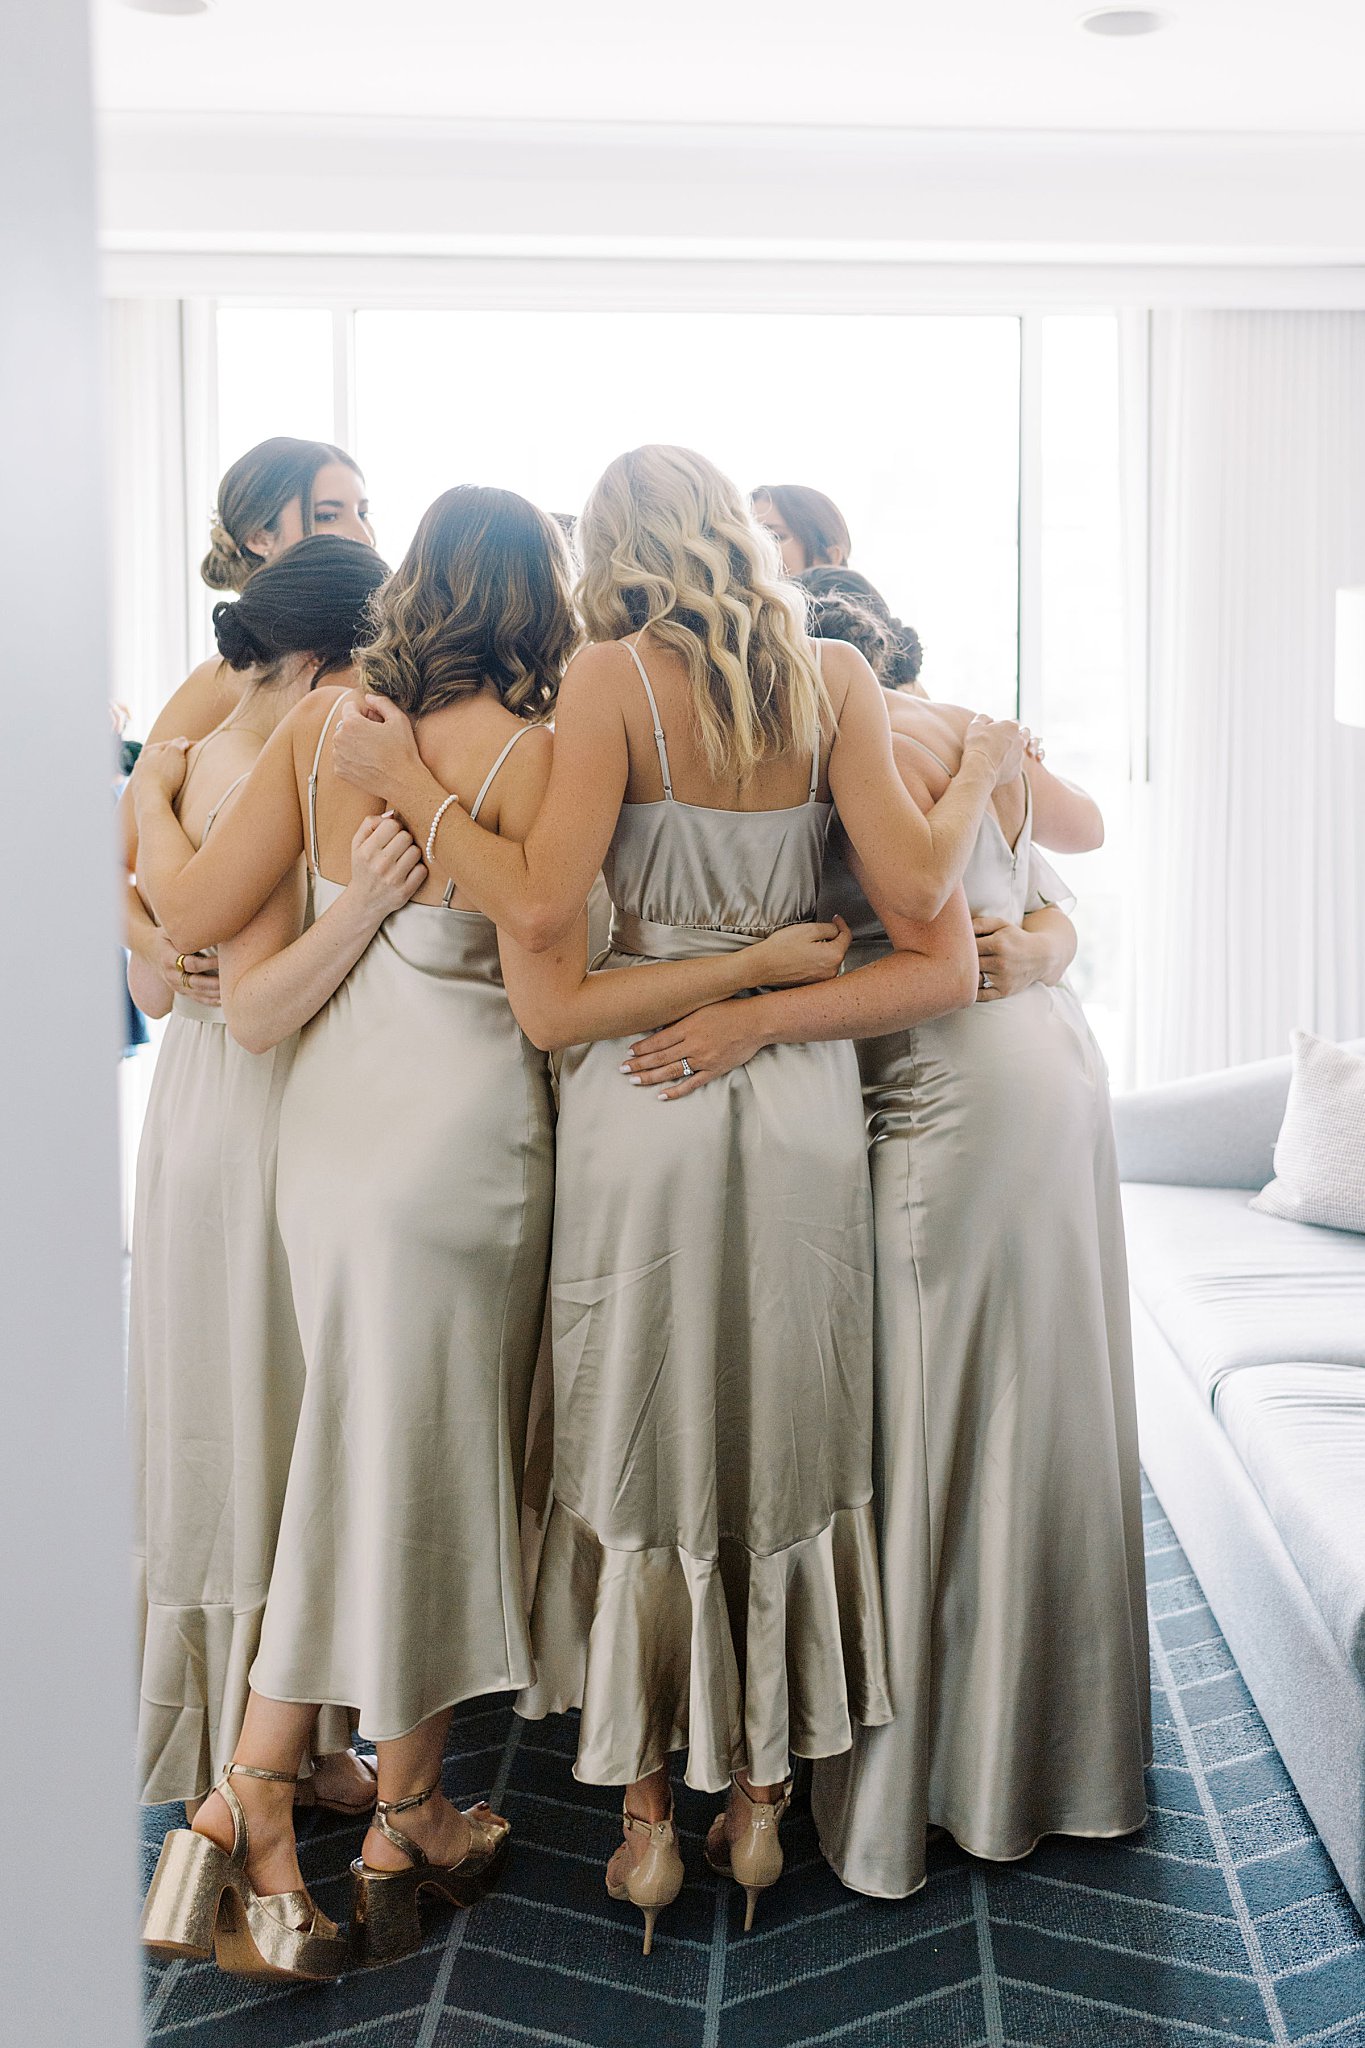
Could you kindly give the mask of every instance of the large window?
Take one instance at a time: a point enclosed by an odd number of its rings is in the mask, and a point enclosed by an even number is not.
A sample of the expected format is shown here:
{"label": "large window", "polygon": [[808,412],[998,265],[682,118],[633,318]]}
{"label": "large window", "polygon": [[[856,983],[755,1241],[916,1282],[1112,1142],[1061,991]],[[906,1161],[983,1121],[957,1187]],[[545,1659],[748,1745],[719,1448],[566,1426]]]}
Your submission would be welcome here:
{"label": "large window", "polygon": [[742,484],[812,482],[840,503],[853,535],[854,559],[922,638],[929,694],[1004,716],[1021,708],[1043,734],[1052,767],[1091,788],[1107,810],[1108,839],[1101,853],[1058,862],[1077,892],[1081,950],[1072,976],[1120,1080],[1127,1069],[1122,1026],[1128,929],[1126,873],[1129,721],[1123,616],[1118,319],[1112,314],[958,315],[479,311],[230,307],[217,315],[220,463],[272,432],[348,439],[367,474],[380,549],[396,562],[430,499],[459,480],[516,488],[551,511],[575,511],[610,456],[648,439],[700,447]]}

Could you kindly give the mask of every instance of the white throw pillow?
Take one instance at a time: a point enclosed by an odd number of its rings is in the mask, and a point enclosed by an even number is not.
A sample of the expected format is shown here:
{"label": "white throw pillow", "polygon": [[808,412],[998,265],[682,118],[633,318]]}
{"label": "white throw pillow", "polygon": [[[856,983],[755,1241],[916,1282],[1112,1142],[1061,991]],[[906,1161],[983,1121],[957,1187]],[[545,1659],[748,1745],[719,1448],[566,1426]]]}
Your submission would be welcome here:
{"label": "white throw pillow", "polygon": [[1275,1177],[1250,1204],[1256,1210],[1298,1222],[1365,1233],[1365,1057],[1298,1029],[1290,1036],[1294,1061],[1284,1118],[1274,1150]]}

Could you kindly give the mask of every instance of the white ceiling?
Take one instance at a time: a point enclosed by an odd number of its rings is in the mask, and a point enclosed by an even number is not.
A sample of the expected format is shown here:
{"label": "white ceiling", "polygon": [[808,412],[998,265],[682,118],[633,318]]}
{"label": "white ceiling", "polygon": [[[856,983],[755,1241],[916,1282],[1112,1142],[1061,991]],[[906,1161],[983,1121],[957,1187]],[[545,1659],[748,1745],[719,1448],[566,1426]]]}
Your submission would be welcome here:
{"label": "white ceiling", "polygon": [[119,0],[95,0],[97,99],[103,108],[150,111],[276,112],[458,119],[860,125],[925,128],[1346,133],[1365,131],[1365,4],[1360,0],[1157,0],[1169,13],[1168,29],[1142,41],[1104,39],[1080,32],[1077,19],[1095,0],[573,0],[221,0],[199,17],[160,17],[131,11]]}

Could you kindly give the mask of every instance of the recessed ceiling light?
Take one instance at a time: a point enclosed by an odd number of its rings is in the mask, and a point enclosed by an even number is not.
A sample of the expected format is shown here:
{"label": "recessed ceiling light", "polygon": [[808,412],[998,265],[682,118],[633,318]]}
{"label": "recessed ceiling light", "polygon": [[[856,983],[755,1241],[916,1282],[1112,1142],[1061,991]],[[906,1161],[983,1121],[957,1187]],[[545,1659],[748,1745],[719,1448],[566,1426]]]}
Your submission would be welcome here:
{"label": "recessed ceiling light", "polygon": [[1145,36],[1158,32],[1167,25],[1168,15],[1157,10],[1136,8],[1107,8],[1081,17],[1080,26],[1088,32],[1098,36],[1120,38]]}
{"label": "recessed ceiling light", "polygon": [[123,0],[123,4],[133,10],[168,16],[185,16],[198,14],[209,10],[213,0]]}

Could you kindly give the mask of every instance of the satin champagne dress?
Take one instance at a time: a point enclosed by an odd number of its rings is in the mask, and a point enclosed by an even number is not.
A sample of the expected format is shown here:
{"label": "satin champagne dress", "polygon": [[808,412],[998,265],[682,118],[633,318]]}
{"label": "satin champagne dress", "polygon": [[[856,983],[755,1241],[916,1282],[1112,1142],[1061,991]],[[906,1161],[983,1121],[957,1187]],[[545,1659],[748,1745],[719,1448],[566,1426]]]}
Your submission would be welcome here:
{"label": "satin champagne dress", "polygon": [[[1143,1549],[1125,1254],[1105,1065],[1074,995],[1065,987],[1038,986],[860,1046],[876,1218],[876,1493],[894,1721],[857,1732],[850,1753],[816,1766],[812,1798],[824,1853],[846,1885],[873,1895],[903,1897],[924,1883],[926,1828],[937,1824],[973,1854],[995,1861],[1023,1857],[1045,1833],[1120,1836],[1143,1824],[1150,1710]],[[988,811],[963,882],[972,913],[1016,921],[1061,888],[1031,846],[1031,805],[1013,848]],[[838,850],[831,856],[821,915],[844,914],[856,935],[850,967],[888,951],[887,940]]]}
{"label": "satin champagne dress", "polygon": [[[138,1154],[130,1298],[128,1411],[135,1492],[136,1567],[142,1641],[136,1764],[141,1797],[147,1805],[198,1798],[210,1791],[232,1754],[241,1727],[274,1555],[303,1383],[303,1366],[285,1256],[276,1223],[276,1150],[281,1096],[294,1052],[293,1039],[258,1057],[234,1043],[220,1011],[176,995],[159,1050]],[[314,1739],[317,1750],[342,1748],[350,1737],[345,1716],[333,1715]],[[237,786],[235,782],[209,814],[200,842]]]}
{"label": "satin champagne dress", "polygon": [[[253,1687],[270,1699],[353,1703],[366,1737],[393,1740],[460,1699],[525,1686],[533,1676],[520,1565],[519,1518],[527,1407],[544,1311],[553,1191],[553,1126],[548,1064],[516,1026],[502,983],[495,926],[479,912],[451,907],[410,903],[390,916],[333,997],[302,1032],[281,1111],[278,1203],[306,1364],[305,1389]],[[332,718],[322,731],[310,786],[310,842],[319,915],[342,889],[317,871],[317,773]],[[518,732],[490,771],[471,814],[479,807]]]}
{"label": "satin champagne dress", "polygon": [[[589,1783],[629,1784],[686,1748],[688,1784],[718,1792],[742,1764],[761,1785],[785,1778],[790,1752],[817,1758],[848,1748],[855,1726],[889,1718],[871,1493],[872,1218],[856,1064],[848,1044],[772,1047],[725,1079],[670,1104],[621,1077],[625,1040],[574,1049],[562,1061],[552,1288],[555,1440],[553,1494],[532,1613],[538,1682],[517,1705],[527,1717],[582,1707],[575,1775]],[[781,925],[813,915],[831,806],[817,800],[818,761],[805,805],[743,814],[675,801],[665,739],[648,676],[629,642],[652,709],[664,799],[622,807],[604,870],[615,910],[608,967],[743,947]]]}

